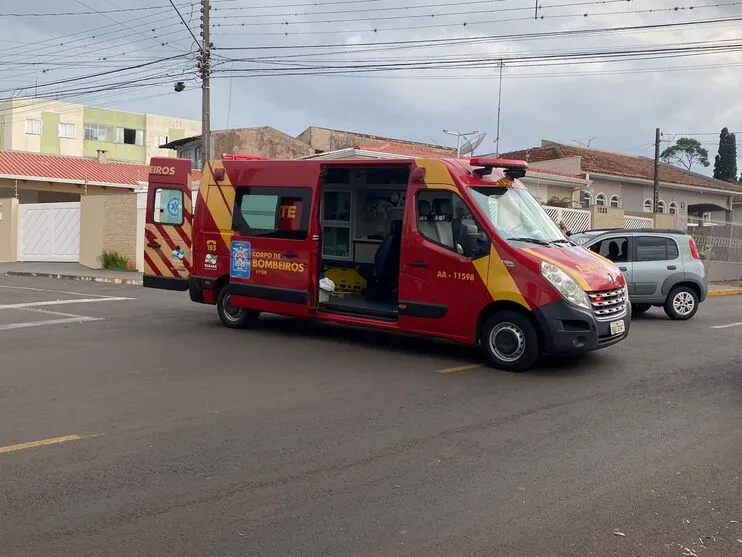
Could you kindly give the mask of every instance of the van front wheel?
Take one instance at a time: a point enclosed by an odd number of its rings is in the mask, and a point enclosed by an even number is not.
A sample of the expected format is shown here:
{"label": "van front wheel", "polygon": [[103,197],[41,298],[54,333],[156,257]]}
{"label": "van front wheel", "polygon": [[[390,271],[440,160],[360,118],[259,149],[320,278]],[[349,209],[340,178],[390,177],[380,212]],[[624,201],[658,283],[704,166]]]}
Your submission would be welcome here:
{"label": "van front wheel", "polygon": [[493,367],[512,372],[521,372],[530,369],[536,362],[540,354],[538,334],[535,327],[527,317],[515,311],[503,310],[495,313],[487,320],[482,330],[480,340],[486,356]]}
{"label": "van front wheel", "polygon": [[225,326],[231,328],[246,328],[255,322],[259,316],[259,312],[233,306],[230,302],[231,297],[227,288],[222,288],[219,294],[217,302],[217,309],[220,319]]}

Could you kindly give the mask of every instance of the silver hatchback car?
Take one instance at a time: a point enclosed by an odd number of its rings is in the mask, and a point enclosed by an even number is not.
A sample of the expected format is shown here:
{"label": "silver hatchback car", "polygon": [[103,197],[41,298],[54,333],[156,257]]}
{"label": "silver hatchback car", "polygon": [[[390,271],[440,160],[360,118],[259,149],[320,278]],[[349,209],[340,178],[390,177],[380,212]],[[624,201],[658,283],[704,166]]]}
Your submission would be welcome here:
{"label": "silver hatchback car", "polygon": [[571,235],[570,239],[614,262],[626,277],[633,314],[644,313],[654,306],[663,307],[666,314],[673,320],[688,320],[696,314],[699,304],[705,300],[708,293],[704,266],[693,238],[681,230],[637,229],[612,229],[608,230],[593,230]]}

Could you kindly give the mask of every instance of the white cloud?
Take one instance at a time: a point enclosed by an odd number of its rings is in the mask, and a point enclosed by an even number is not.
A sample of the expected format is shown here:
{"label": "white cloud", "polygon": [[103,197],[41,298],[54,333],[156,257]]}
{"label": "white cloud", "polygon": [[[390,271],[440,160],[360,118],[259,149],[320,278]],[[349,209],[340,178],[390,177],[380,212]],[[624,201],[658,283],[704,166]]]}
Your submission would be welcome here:
{"label": "white cloud", "polygon": [[[737,100],[740,87],[738,53],[640,61],[515,68],[506,66],[503,83],[502,150],[530,147],[543,138],[570,142],[575,139],[595,137],[593,146],[619,150],[651,143],[657,125],[669,132],[715,132],[724,126],[739,130],[742,108]],[[479,129],[494,137],[497,102],[497,74],[494,62],[490,68],[352,74],[348,76],[303,76],[232,79],[230,107],[229,81],[216,78],[214,84],[213,128],[232,126],[270,125],[294,134],[313,124],[415,139],[450,141],[440,129]],[[439,39],[665,23],[742,16],[742,7],[705,8],[702,1],[691,11],[598,16],[599,13],[669,8],[675,4],[669,0],[561,7],[567,0],[556,0],[542,11],[546,18],[463,26],[462,21],[497,21],[532,16],[529,10],[445,17],[444,13],[533,6],[521,0],[472,5],[465,2],[438,8],[390,11],[393,7],[440,3],[436,0],[381,0],[369,3],[320,5],[289,9],[285,5],[304,3],[299,0],[261,0],[260,6],[275,5],[272,9],[237,10],[256,4],[239,0],[227,3],[215,2],[213,42],[217,48],[326,44],[361,45],[370,42]],[[162,11],[47,18],[0,18],[0,30],[5,62],[27,62],[22,66],[0,66],[5,89],[25,86],[27,95],[37,80],[41,93],[68,92],[74,84],[44,87],[47,82],[188,51],[193,42],[173,11]],[[431,48],[340,48],[332,55],[323,55],[324,49],[216,50],[218,56],[238,58],[301,54],[306,56],[273,61],[290,68],[299,64],[398,61],[451,58],[472,59],[582,50],[598,50],[737,39],[737,22],[663,30],[493,42]],[[180,64],[156,87],[92,94],[70,99],[132,110],[199,118],[198,82],[185,72],[188,64]],[[34,12],[88,11],[80,5],[46,0],[34,3]],[[154,5],[145,0],[85,2],[101,11]],[[382,8],[365,16],[395,19],[325,24],[308,21],[364,17],[363,7]],[[168,80],[187,79],[190,87],[184,94],[173,94]],[[26,2],[6,0],[5,12],[26,11]],[[258,66],[238,62],[219,66],[218,70]],[[436,12],[436,18],[401,19],[412,14]],[[432,28],[392,31],[388,28],[440,25]],[[99,83],[121,81],[127,74],[99,79]],[[710,65],[724,66],[687,71],[677,69]],[[240,27],[221,26],[241,22],[263,24]],[[131,75],[156,75],[155,67]],[[288,31],[314,34],[280,35]],[[51,38],[80,33],[62,40]],[[192,17],[190,9],[183,11],[188,20]],[[288,26],[270,22],[291,21]]]}

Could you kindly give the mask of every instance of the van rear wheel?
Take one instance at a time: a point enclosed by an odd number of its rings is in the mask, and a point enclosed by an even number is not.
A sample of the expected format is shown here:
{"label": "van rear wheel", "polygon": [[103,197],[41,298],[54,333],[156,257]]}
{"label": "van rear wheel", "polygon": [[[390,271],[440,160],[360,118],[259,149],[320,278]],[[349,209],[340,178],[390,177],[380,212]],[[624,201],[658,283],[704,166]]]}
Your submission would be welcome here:
{"label": "van rear wheel", "polygon": [[496,368],[513,372],[521,372],[530,369],[536,362],[540,354],[539,339],[536,329],[527,317],[515,311],[503,310],[495,313],[487,320],[483,327],[480,339],[481,345],[491,365]]}
{"label": "van rear wheel", "polygon": [[219,294],[217,302],[217,310],[221,321],[226,327],[238,329],[247,327],[253,324],[259,316],[260,312],[236,307],[230,303],[231,296],[227,288],[222,288]]}

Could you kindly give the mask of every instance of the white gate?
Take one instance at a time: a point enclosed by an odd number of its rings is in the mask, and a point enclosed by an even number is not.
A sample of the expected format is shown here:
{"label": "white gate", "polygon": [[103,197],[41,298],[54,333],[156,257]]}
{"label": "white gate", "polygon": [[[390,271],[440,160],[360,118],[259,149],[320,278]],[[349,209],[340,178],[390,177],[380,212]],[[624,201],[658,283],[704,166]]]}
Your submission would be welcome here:
{"label": "white gate", "polygon": [[18,261],[59,262],[78,262],[80,247],[80,202],[75,202],[59,203],[23,204],[19,205],[18,256]]}

